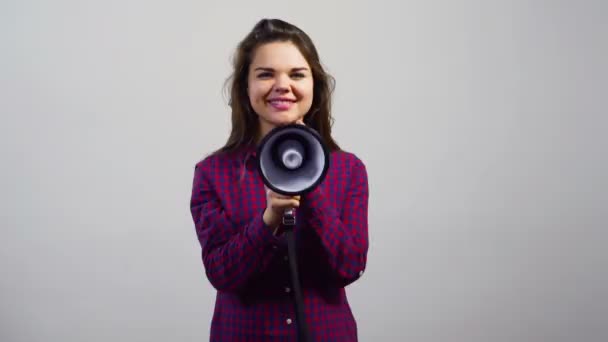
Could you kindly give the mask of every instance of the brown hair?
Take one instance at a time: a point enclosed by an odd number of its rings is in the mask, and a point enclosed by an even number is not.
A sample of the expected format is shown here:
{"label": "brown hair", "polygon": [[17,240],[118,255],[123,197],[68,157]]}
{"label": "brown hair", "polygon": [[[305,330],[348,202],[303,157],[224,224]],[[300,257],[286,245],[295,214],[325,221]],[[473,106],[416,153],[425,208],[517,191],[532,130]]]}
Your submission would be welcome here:
{"label": "brown hair", "polygon": [[233,61],[233,74],[226,80],[230,90],[229,103],[232,110],[232,126],[230,135],[225,145],[216,152],[231,151],[245,145],[255,143],[256,135],[259,129],[258,117],[251,106],[247,92],[249,67],[253,59],[255,50],[259,45],[280,41],[288,41],[296,45],[311,67],[314,82],[313,87],[313,100],[310,110],[304,117],[304,123],[318,132],[324,142],[330,150],[341,150],[331,134],[331,130],[334,120],[331,114],[331,95],[335,86],[335,79],[324,70],[315,46],[307,34],[294,25],[278,19],[262,19],[255,25],[251,31],[238,45]]}

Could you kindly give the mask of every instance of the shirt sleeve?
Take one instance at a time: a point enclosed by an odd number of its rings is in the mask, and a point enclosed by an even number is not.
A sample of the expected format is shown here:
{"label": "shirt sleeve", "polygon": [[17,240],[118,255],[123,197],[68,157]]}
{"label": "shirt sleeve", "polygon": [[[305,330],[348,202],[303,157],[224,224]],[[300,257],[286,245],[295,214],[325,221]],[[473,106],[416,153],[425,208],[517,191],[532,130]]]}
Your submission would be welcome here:
{"label": "shirt sleeve", "polygon": [[198,165],[195,170],[190,208],[196,231],[201,247],[201,253],[206,275],[213,287],[219,290],[236,292],[243,288],[253,276],[262,271],[267,267],[276,252],[278,240],[273,234],[272,229],[263,222],[263,211],[253,217],[249,222],[242,226],[238,226],[229,220],[222,206],[218,196],[210,182],[211,172],[206,171],[206,167]]}
{"label": "shirt sleeve", "polygon": [[363,163],[358,158],[353,167],[350,184],[341,215],[331,204],[322,186],[316,188],[306,196],[307,207],[311,210],[307,216],[308,222],[318,235],[327,254],[330,268],[337,278],[339,284],[344,287],[358,279],[362,274],[367,262],[368,242],[368,198],[369,194],[367,172]]}

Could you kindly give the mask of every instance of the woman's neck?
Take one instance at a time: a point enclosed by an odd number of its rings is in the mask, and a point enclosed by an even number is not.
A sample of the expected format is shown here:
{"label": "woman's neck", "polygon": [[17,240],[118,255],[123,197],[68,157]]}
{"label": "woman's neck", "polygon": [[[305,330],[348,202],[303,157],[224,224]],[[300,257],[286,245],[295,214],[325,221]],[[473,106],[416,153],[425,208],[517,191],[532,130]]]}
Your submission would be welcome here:
{"label": "woman's neck", "polygon": [[255,142],[256,140],[256,145],[260,143],[262,140],[275,126],[266,122],[262,121],[261,120],[258,126],[259,128],[257,132]]}

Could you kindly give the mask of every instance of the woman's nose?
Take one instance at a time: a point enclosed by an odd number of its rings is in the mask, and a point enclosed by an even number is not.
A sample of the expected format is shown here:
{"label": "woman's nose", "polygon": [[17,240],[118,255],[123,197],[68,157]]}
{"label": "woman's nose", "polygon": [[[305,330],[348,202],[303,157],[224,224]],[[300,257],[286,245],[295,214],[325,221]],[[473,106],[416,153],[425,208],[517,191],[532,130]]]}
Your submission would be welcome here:
{"label": "woman's nose", "polygon": [[276,79],[274,87],[274,91],[283,93],[284,92],[289,91],[290,87],[290,82],[289,78],[281,75],[278,75]]}

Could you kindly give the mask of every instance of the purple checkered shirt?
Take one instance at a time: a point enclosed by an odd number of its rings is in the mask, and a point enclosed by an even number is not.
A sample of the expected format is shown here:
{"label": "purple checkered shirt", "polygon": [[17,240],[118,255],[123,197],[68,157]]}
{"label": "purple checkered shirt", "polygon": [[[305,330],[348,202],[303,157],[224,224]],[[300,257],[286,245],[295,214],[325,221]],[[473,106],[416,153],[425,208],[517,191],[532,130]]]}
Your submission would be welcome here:
{"label": "purple checkered shirt", "polygon": [[[191,211],[202,253],[202,261],[207,278],[217,291],[215,307],[211,324],[210,341],[297,341],[296,319],[286,243],[282,235],[275,236],[271,228],[265,225],[262,219],[266,203],[264,184],[256,167],[256,152],[254,146],[246,146],[230,152],[208,156],[195,166],[191,203]],[[297,221],[294,231],[297,240],[298,266],[302,287],[306,321],[313,341],[357,341],[357,325],[349,305],[344,288],[361,277],[367,261],[368,241],[368,186],[366,166],[354,154],[344,151],[331,152],[330,166],[325,180],[311,192],[302,197],[300,207],[296,210]]]}

